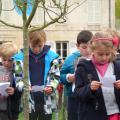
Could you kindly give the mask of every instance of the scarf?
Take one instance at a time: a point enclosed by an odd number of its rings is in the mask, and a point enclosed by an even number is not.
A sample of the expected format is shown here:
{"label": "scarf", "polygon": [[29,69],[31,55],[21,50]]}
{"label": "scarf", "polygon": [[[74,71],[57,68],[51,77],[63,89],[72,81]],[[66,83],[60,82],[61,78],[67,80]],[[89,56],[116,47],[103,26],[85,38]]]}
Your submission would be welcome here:
{"label": "scarf", "polygon": [[103,64],[98,63],[98,62],[93,56],[92,61],[98,71],[102,77],[104,76],[109,64],[108,62]]}

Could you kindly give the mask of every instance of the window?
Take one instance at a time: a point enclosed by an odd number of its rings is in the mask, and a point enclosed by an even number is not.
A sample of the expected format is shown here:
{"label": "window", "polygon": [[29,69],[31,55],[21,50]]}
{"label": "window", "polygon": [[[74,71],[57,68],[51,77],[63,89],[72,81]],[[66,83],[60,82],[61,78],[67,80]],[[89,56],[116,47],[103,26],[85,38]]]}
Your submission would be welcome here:
{"label": "window", "polygon": [[101,0],[88,0],[88,24],[100,24],[101,18],[100,20],[101,16]]}
{"label": "window", "polygon": [[63,42],[59,41],[61,42],[56,42],[56,52],[64,59],[67,57],[68,53],[68,41]]}

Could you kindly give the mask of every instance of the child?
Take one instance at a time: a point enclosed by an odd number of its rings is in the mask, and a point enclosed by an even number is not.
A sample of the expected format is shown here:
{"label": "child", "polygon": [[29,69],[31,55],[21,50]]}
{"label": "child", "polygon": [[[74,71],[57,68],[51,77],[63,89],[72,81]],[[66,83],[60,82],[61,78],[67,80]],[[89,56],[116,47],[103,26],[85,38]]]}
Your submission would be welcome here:
{"label": "child", "polygon": [[0,90],[1,95],[0,96],[0,120],[16,120],[18,119],[19,109],[21,94],[22,93],[19,88],[20,88],[19,85],[21,79],[23,79],[22,73],[22,69],[18,72],[16,68],[17,65],[17,69],[19,67],[23,68],[20,65],[22,64],[16,65],[17,62],[21,62],[20,61],[16,61],[13,56],[13,55],[17,53],[17,47],[11,43],[3,43],[0,47],[0,52],[2,65],[0,67],[0,83],[1,85],[4,84],[8,86],[8,87],[5,88],[5,91],[1,92]]}
{"label": "child", "polygon": [[115,41],[115,47],[118,51],[120,42],[120,37],[119,33],[115,30],[111,29],[108,29],[105,31],[109,33],[107,34],[111,34],[111,35]]}
{"label": "child", "polygon": [[[57,87],[59,79],[60,73],[59,68],[58,55],[54,52],[50,50],[50,46],[46,45],[45,46],[46,40],[46,35],[44,31],[43,30],[39,30],[34,32],[29,33],[30,50],[29,51],[29,68],[30,82],[32,89],[33,92],[31,92],[33,99],[35,103],[35,111],[33,110],[31,111],[30,116],[30,120],[51,120],[52,118],[52,112],[57,109],[56,108],[55,91]],[[36,87],[41,88],[41,90],[36,90],[35,91]]]}
{"label": "child", "polygon": [[79,62],[75,75],[76,80],[75,83],[76,87],[75,89],[75,93],[78,97],[79,103],[79,119],[77,120],[119,120],[120,106],[120,73],[120,61],[116,60],[115,59],[115,47],[116,47],[113,39],[110,34],[109,34],[105,32],[99,32],[95,34],[90,43],[90,48],[92,52],[92,60],[83,60]]}
{"label": "child", "polygon": [[105,31],[112,35],[115,45],[116,52],[117,56],[117,60],[120,60],[120,47],[119,49],[120,45],[120,35],[119,34],[116,30],[108,29]]}
{"label": "child", "polygon": [[60,74],[60,80],[65,86],[67,92],[68,100],[68,119],[66,120],[78,120],[77,115],[78,117],[77,112],[78,103],[73,93],[75,78],[74,74],[75,68],[76,65],[79,57],[89,58],[90,56],[90,54],[88,50],[88,42],[92,37],[92,33],[88,30],[84,30],[80,32],[77,37],[77,42],[76,47],[77,45],[77,51],[73,53],[69,56],[68,56],[64,62],[64,64],[62,66]]}

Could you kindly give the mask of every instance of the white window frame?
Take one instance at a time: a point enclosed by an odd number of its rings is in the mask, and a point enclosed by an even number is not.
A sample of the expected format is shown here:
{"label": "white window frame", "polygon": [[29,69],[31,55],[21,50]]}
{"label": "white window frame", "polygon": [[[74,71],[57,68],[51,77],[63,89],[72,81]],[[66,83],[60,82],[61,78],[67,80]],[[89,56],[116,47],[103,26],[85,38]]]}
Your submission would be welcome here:
{"label": "white window frame", "polygon": [[67,55],[68,55],[69,47],[69,41],[56,41],[56,53],[57,51],[57,43],[60,43],[60,49],[59,49],[61,54],[60,55],[61,58],[66,59],[64,58],[68,56],[66,56],[63,56],[63,43],[66,43],[67,45],[67,50],[66,48]]}

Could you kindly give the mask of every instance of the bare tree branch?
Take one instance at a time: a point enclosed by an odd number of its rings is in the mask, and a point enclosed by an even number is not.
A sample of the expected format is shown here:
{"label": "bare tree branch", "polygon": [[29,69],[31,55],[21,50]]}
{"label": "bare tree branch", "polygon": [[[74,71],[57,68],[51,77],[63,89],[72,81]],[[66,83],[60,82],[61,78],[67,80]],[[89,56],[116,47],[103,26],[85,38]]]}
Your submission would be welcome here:
{"label": "bare tree branch", "polygon": [[[88,0],[84,0],[84,1],[79,4],[80,3],[76,3],[78,5],[75,7],[66,14],[68,15],[69,14],[77,8],[79,7],[87,1]],[[70,5],[73,6],[75,4],[74,2],[74,4]],[[69,7],[70,7],[70,6],[69,5]]]}
{"label": "bare tree branch", "polygon": [[0,14],[1,16],[2,8],[2,1],[0,0]]}
{"label": "bare tree branch", "polygon": [[15,5],[14,4],[13,8],[9,9],[4,9],[0,8],[0,11],[13,11],[15,9]]}
{"label": "bare tree branch", "polygon": [[38,6],[40,7],[47,10],[48,11],[52,12],[53,13],[58,16],[60,15],[56,12],[44,6],[42,7],[43,6]]}
{"label": "bare tree branch", "polygon": [[51,21],[41,26],[35,27],[31,27],[29,30],[29,32],[32,32],[37,30],[41,30],[49,26],[50,25],[56,23],[54,22],[58,22],[58,21],[63,15],[64,14],[60,14],[62,15],[57,18],[55,18]]}
{"label": "bare tree branch", "polygon": [[54,4],[54,6],[58,6],[56,7],[61,8],[60,3],[59,1],[58,4],[56,0],[52,0],[52,1]]}
{"label": "bare tree branch", "polygon": [[20,29],[23,29],[23,27],[14,25],[6,22],[2,20],[0,20],[0,22],[7,26]]}
{"label": "bare tree branch", "polygon": [[35,0],[33,8],[31,13],[27,21],[25,26],[28,27],[30,23],[32,20],[32,19],[34,16],[37,9],[37,7],[40,1],[39,0]]}
{"label": "bare tree branch", "polygon": [[46,12],[50,19],[53,20],[52,16],[50,15],[47,9],[45,9]]}
{"label": "bare tree branch", "polygon": [[[61,23],[59,24],[64,23],[66,22],[66,21],[65,17],[63,17],[63,18],[58,20],[57,23]],[[62,21],[59,21],[60,20]]]}
{"label": "bare tree branch", "polygon": [[23,25],[25,28],[25,26],[27,19],[26,10],[27,12],[27,2],[24,2],[23,5],[22,15],[23,19]]}
{"label": "bare tree branch", "polygon": [[41,26],[35,27],[33,27],[29,28],[29,32],[32,32],[37,30],[41,30],[52,24],[55,24],[53,23],[58,22],[59,18],[60,20],[62,16],[63,17],[66,13],[67,4],[67,0],[65,0],[64,8],[63,11],[59,17],[52,19],[53,20]]}
{"label": "bare tree branch", "polygon": [[32,32],[37,30],[41,30],[47,27],[52,24],[53,24],[59,20],[61,18],[59,17],[60,18],[55,18],[55,19],[41,26],[35,27],[31,27],[29,30],[29,32]]}

